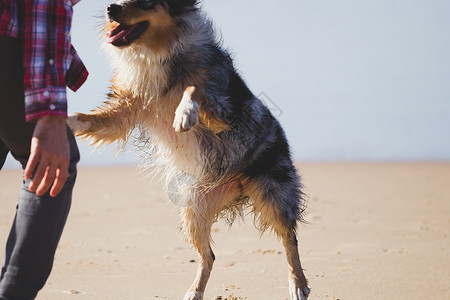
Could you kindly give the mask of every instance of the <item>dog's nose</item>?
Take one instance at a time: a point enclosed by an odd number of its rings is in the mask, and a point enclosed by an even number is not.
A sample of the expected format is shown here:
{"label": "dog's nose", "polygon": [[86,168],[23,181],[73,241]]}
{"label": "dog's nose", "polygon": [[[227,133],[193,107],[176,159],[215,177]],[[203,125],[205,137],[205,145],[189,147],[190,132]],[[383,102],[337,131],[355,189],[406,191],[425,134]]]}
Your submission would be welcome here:
{"label": "dog's nose", "polygon": [[116,17],[122,10],[122,6],[115,4],[111,4],[107,9],[107,11],[108,15],[112,18]]}

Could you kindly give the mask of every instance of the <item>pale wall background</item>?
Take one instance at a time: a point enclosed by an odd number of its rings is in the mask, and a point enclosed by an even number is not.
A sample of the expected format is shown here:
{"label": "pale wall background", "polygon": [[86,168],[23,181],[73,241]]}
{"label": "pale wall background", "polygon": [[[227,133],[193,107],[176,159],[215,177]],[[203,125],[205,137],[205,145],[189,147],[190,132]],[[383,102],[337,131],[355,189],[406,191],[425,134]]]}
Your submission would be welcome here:
{"label": "pale wall background", "polygon": [[[450,159],[450,0],[316,0],[312,1],[298,0],[246,0],[206,1],[202,4],[222,34],[225,46],[233,52],[236,65],[255,94],[264,93],[277,108],[276,112],[287,133],[296,161],[352,161],[356,160],[381,161],[441,161]],[[111,71],[100,48],[99,35],[103,13],[110,0],[84,0],[74,7],[73,42],[91,73],[89,80],[76,94],[69,93],[70,112],[86,112],[104,102]],[[89,155],[93,148],[81,143],[83,165],[98,165],[135,163],[134,154],[124,153],[118,157],[109,149]],[[18,165],[9,158],[7,167]]]}

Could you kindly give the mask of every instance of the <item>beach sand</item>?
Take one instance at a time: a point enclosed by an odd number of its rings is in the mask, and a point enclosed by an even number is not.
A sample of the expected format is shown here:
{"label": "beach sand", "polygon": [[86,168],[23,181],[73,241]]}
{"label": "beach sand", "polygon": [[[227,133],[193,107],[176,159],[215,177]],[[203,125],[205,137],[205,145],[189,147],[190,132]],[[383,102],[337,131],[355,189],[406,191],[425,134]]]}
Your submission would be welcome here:
{"label": "beach sand", "polygon": [[[309,204],[305,215],[308,223],[299,225],[299,237],[302,262],[311,287],[311,299],[450,299],[450,163],[299,163],[298,167],[302,175]],[[53,271],[45,287],[38,296],[37,300],[181,299],[194,278],[198,260],[194,249],[184,241],[178,230],[178,214],[176,206],[169,201],[159,181],[147,179],[135,167],[113,167],[109,168],[80,168],[71,211],[55,260]],[[213,226],[214,250],[217,258],[205,295],[205,300],[226,299],[271,300],[288,299],[287,266],[282,245],[272,234],[266,233],[261,238],[249,215],[242,221],[238,221],[230,228],[222,221]],[[4,246],[13,217],[21,178],[21,171],[0,171],[0,248]]]}

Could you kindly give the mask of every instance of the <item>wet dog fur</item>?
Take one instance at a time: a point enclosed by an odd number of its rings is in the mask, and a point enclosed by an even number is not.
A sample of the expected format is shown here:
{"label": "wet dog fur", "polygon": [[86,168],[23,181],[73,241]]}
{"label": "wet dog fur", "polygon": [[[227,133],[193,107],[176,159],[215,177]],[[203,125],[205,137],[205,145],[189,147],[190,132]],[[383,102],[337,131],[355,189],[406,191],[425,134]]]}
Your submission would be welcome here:
{"label": "wet dog fur", "polygon": [[69,117],[68,122],[77,135],[90,139],[93,144],[102,145],[118,141],[126,144],[137,130],[139,146],[149,155],[149,164],[160,168],[169,190],[180,206],[181,227],[186,239],[194,245],[200,258],[197,275],[194,282],[185,295],[184,300],[202,300],[215,257],[211,247],[211,226],[219,218],[224,216],[231,222],[246,206],[252,209],[257,227],[263,232],[267,229],[273,230],[285,246],[289,272],[289,288],[291,299],[307,299],[309,291],[299,258],[296,229],[304,208],[300,180],[292,161],[287,140],[281,126],[268,109],[248,88],[235,69],[229,54],[224,50],[213,29],[211,22],[204,14],[195,0],[117,0],[107,8],[104,32],[105,46],[115,73],[106,103],[87,114],[78,113]]}

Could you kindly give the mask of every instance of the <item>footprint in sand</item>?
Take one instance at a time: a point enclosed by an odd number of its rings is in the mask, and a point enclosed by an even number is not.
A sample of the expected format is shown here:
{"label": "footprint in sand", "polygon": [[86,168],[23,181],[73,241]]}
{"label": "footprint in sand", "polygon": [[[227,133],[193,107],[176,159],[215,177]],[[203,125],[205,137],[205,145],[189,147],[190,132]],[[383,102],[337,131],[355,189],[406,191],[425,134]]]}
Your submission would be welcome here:
{"label": "footprint in sand", "polygon": [[76,290],[70,289],[72,290],[62,291],[62,293],[66,294],[75,295],[79,295],[84,293],[81,292]]}
{"label": "footprint in sand", "polygon": [[233,294],[230,295],[225,298],[223,298],[222,296],[218,296],[213,300],[247,300],[247,297],[241,298],[242,297],[238,297]]}

